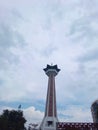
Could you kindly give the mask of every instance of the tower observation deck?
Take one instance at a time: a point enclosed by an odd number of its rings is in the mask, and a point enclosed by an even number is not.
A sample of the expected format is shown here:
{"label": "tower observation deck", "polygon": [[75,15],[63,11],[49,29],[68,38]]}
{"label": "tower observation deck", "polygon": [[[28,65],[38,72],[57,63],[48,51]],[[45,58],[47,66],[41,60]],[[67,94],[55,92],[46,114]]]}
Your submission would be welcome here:
{"label": "tower observation deck", "polygon": [[57,65],[47,65],[46,69],[45,67],[44,70],[45,72],[48,77],[48,85],[47,96],[46,103],[45,114],[42,122],[40,128],[42,130],[56,130],[56,124],[58,121],[57,115],[56,102],[56,98],[55,83],[55,77],[58,73],[60,70],[61,69],[58,69]]}

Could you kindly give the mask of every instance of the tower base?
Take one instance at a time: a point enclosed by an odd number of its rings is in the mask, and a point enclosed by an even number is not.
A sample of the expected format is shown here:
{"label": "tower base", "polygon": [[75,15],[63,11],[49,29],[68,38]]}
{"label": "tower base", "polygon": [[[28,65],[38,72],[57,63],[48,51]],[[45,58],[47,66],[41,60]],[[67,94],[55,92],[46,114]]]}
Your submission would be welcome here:
{"label": "tower base", "polygon": [[55,117],[46,117],[48,116],[44,117],[44,118],[40,126],[40,130],[56,130],[56,125],[58,121],[59,120]]}

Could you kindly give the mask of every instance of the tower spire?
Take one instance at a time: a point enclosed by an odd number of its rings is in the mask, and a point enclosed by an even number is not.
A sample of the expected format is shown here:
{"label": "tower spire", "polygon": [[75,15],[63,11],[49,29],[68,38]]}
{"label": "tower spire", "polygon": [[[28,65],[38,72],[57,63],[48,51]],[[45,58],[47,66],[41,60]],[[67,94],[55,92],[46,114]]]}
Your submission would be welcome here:
{"label": "tower spire", "polygon": [[56,130],[56,122],[58,122],[57,114],[56,103],[56,98],[55,83],[55,77],[58,73],[60,70],[61,69],[58,69],[57,65],[47,65],[46,69],[45,67],[44,70],[45,72],[48,77],[48,87],[47,94],[46,105],[44,118],[41,124],[41,130]]}

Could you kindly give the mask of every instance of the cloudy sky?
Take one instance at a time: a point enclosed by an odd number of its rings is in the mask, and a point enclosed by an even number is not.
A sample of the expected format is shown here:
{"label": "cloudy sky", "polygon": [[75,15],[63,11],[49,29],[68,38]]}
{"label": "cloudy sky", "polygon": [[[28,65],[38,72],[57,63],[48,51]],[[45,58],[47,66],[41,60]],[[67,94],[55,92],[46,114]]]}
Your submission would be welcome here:
{"label": "cloudy sky", "polygon": [[27,120],[33,123],[37,122],[41,122],[44,115],[45,103],[46,96],[47,90],[47,85],[48,79],[43,70],[47,64],[57,64],[61,70],[56,79],[56,84],[57,106],[58,117],[60,121],[85,122],[92,122],[92,119],[90,109],[91,105],[94,100],[98,99],[98,0],[4,0],[0,2],[0,113],[4,109],[8,108],[11,109],[17,109],[20,104],[22,105],[22,109]]}

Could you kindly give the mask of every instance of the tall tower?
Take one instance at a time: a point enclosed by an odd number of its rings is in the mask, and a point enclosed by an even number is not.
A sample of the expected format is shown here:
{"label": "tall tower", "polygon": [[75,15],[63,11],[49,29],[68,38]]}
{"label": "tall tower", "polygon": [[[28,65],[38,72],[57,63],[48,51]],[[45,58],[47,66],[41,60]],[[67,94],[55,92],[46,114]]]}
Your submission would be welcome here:
{"label": "tall tower", "polygon": [[58,122],[57,114],[56,103],[56,98],[55,83],[55,77],[58,73],[60,70],[61,69],[58,69],[57,65],[47,65],[47,66],[44,70],[46,74],[48,77],[48,85],[47,96],[46,103],[45,114],[42,122],[40,128],[42,130],[56,130],[56,122]]}

